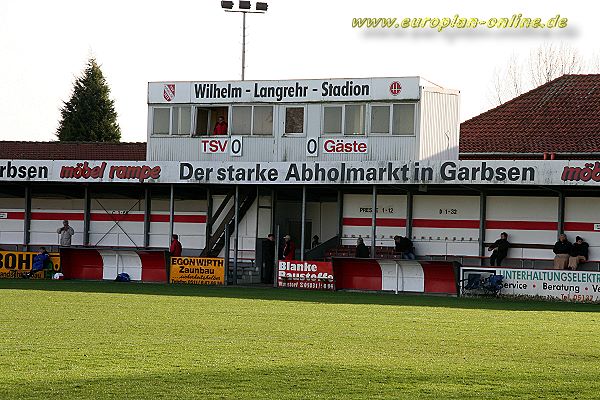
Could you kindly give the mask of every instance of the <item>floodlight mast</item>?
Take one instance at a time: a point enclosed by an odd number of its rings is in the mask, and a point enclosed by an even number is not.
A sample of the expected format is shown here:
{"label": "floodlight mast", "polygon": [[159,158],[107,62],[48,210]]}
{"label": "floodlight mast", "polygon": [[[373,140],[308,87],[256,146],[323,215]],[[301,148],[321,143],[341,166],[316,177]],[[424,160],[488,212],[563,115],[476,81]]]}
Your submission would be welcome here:
{"label": "floodlight mast", "polygon": [[256,11],[251,11],[251,1],[239,1],[238,8],[237,10],[233,10],[234,2],[232,1],[221,1],[221,6],[224,11],[229,12],[233,12],[242,13],[243,17],[242,36],[242,56],[241,77],[241,81],[245,80],[245,60],[246,28],[246,13],[264,14],[268,8],[268,4],[264,2],[257,2],[255,6]]}

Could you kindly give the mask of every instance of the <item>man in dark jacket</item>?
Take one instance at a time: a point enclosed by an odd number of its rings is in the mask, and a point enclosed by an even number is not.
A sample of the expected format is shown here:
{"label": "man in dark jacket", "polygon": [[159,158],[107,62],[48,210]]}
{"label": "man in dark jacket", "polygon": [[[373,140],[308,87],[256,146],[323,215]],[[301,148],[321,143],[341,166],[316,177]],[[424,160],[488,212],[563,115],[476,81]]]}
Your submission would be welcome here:
{"label": "man in dark jacket", "polygon": [[553,251],[555,253],[554,264],[554,269],[565,269],[568,267],[569,255],[572,249],[572,245],[567,239],[566,234],[561,234],[558,241],[554,244]]}
{"label": "man in dark jacket", "polygon": [[568,265],[568,269],[576,270],[579,264],[587,261],[588,258],[589,244],[583,240],[580,236],[577,236],[575,241],[569,254],[570,255]]}
{"label": "man in dark jacket", "polygon": [[394,237],[395,247],[395,253],[402,253],[402,259],[411,260],[415,260],[416,257],[413,251],[413,244],[411,240],[407,237],[403,237],[399,235]]}
{"label": "man in dark jacket", "polygon": [[265,273],[263,279],[263,283],[273,283],[273,279],[275,256],[275,237],[272,233],[267,236],[267,240],[265,241],[263,246],[264,262],[265,267],[264,268]]}
{"label": "man in dark jacket", "polygon": [[507,240],[508,236],[506,232],[501,232],[500,239],[496,240],[493,244],[489,246],[488,250],[492,252],[490,259],[490,266],[500,266],[503,260],[507,255],[509,247],[510,249],[510,244]]}
{"label": "man in dark jacket", "polygon": [[357,258],[368,258],[370,257],[370,253],[369,248],[367,248],[362,237],[357,238],[357,244],[355,256]]}

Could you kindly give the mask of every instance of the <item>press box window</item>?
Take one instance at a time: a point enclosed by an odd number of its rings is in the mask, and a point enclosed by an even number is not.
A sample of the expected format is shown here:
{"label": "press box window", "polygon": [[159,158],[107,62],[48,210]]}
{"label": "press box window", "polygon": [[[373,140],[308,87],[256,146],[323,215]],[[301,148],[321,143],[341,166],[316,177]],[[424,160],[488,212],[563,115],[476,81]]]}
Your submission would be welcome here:
{"label": "press box window", "polygon": [[345,105],[345,114],[344,135],[363,135],[365,132],[364,105]]}
{"label": "press box window", "polygon": [[253,135],[273,135],[273,106],[254,106],[253,125]]}
{"label": "press box window", "polygon": [[162,134],[169,135],[170,115],[170,108],[153,108],[153,125],[152,134]]}
{"label": "press box window", "polygon": [[234,135],[273,135],[273,106],[232,106],[232,124],[231,133]]}
{"label": "press box window", "polygon": [[300,134],[304,133],[304,107],[286,107],[285,112],[285,134]]}
{"label": "press box window", "polygon": [[323,134],[341,134],[342,130],[342,106],[325,106],[324,109],[324,125]]}
{"label": "press box window", "polygon": [[392,135],[415,135],[415,104],[393,104],[393,112]]}
{"label": "press box window", "polygon": [[173,107],[172,120],[172,135],[191,135],[191,107]]}
{"label": "press box window", "polygon": [[228,120],[228,107],[196,107],[196,125],[194,133],[195,136],[200,136],[213,135],[215,132],[215,127],[217,123],[219,117],[223,117],[224,121],[227,122]]}
{"label": "press box window", "polygon": [[365,133],[364,127],[365,127],[364,113],[365,108],[364,105],[346,105],[342,106],[324,106],[323,111],[323,134],[329,134],[362,135]]}
{"label": "press box window", "polygon": [[390,134],[390,105],[385,105],[383,106],[371,106],[371,133],[380,134]]}

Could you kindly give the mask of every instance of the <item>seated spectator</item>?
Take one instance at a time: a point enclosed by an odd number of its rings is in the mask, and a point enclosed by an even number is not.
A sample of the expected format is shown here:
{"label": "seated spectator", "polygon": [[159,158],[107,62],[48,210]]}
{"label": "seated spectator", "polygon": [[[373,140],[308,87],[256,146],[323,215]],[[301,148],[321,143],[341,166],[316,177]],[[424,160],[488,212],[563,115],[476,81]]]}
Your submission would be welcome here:
{"label": "seated spectator", "polygon": [[407,237],[403,237],[398,235],[394,237],[395,247],[395,253],[402,253],[402,259],[411,260],[415,260],[416,258],[412,241]]}
{"label": "seated spectator", "polygon": [[572,245],[567,239],[566,234],[561,234],[558,241],[554,244],[553,251],[555,253],[554,264],[554,269],[566,269],[568,266],[569,258],[572,247]]}
{"label": "seated spectator", "polygon": [[492,252],[490,259],[490,266],[501,266],[501,263],[507,255],[510,244],[507,240],[508,236],[506,232],[501,232],[500,239],[496,240],[493,244],[489,246],[488,250]]}
{"label": "seated spectator", "polygon": [[216,123],[213,131],[213,135],[227,135],[228,126],[224,119],[224,117],[220,116],[217,119],[217,123]]}
{"label": "seated spectator", "polygon": [[317,247],[320,244],[319,237],[318,235],[314,235],[312,239],[311,246],[311,248]]}
{"label": "seated spectator", "polygon": [[23,278],[30,278],[36,274],[37,272],[42,271],[47,267],[50,260],[50,257],[45,247],[41,247],[39,253],[34,257],[31,271],[23,275]]}
{"label": "seated spectator", "polygon": [[355,257],[358,258],[368,258],[370,257],[370,253],[369,248],[367,248],[362,237],[357,238],[357,244]]}
{"label": "seated spectator", "polygon": [[570,255],[568,265],[568,269],[576,270],[579,264],[587,261],[588,258],[589,244],[583,240],[584,239],[577,235],[575,243],[572,246],[572,248],[569,254]]}

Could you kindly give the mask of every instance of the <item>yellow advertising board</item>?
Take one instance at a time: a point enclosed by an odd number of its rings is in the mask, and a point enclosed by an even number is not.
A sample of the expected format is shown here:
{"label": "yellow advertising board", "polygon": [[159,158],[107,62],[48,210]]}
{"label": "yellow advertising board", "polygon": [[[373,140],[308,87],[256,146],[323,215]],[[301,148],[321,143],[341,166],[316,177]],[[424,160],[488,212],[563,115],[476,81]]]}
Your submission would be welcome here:
{"label": "yellow advertising board", "polygon": [[[32,268],[34,257],[39,253],[33,252],[24,252],[0,251],[0,278],[20,278],[24,273],[29,272]],[[56,272],[60,272],[60,255],[57,253],[49,253],[52,264],[52,269]],[[44,274],[40,272],[33,276],[33,278],[43,278]]]}
{"label": "yellow advertising board", "polygon": [[170,266],[170,274],[169,283],[175,283],[209,285],[223,285],[225,272],[224,267],[224,258],[218,258],[184,257],[171,257]]}

